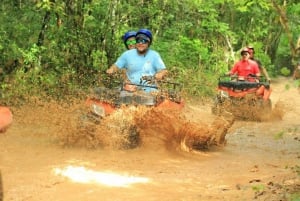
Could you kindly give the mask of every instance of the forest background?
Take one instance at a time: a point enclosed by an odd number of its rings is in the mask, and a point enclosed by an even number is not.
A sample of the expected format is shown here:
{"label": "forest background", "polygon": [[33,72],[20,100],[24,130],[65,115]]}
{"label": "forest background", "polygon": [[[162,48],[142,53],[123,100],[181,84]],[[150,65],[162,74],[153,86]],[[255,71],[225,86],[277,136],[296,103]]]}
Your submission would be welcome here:
{"label": "forest background", "polygon": [[300,4],[298,0],[215,0],[211,1],[197,0],[42,0],[1,0],[0,11],[0,38],[1,96],[2,104],[14,104],[33,96],[45,96],[57,98],[62,98],[72,95],[79,96],[90,88],[100,85],[104,72],[118,57],[125,49],[121,37],[126,31],[147,28],[152,31],[154,38],[151,48],[160,53],[170,73],[170,77],[178,82],[183,83],[185,93],[190,96],[197,97],[209,97],[214,94],[218,77],[228,71],[240,56],[239,52],[241,48],[247,45],[255,46],[255,57],[260,59],[272,78],[281,75],[290,76],[300,57]]}

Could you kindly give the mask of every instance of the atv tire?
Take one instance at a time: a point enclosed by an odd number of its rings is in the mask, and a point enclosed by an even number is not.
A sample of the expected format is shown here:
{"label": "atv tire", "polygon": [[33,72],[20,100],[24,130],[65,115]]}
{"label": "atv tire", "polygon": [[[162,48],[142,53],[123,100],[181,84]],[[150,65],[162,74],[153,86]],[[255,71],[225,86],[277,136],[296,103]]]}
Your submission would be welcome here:
{"label": "atv tire", "polygon": [[221,98],[218,96],[217,95],[213,101],[213,105],[211,109],[212,114],[216,115],[220,115],[221,114],[223,109],[224,109],[223,106]]}
{"label": "atv tire", "polygon": [[217,115],[222,115],[222,114],[227,112],[231,112],[229,108],[230,105],[232,105],[231,100],[228,100],[223,98],[219,96],[217,96],[214,100],[213,105],[211,109],[212,114]]}

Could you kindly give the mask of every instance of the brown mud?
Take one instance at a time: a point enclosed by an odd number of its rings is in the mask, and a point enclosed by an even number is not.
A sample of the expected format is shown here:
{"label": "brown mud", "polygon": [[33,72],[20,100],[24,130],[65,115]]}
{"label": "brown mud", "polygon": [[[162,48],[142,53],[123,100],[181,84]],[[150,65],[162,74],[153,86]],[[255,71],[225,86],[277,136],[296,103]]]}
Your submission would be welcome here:
{"label": "brown mud", "polygon": [[[218,117],[211,114],[211,102],[204,103],[190,102],[179,115],[176,111],[166,111],[129,108],[109,117],[98,125],[87,123],[81,124],[81,114],[85,109],[81,103],[65,104],[54,102],[47,103],[39,101],[12,109],[14,114],[14,122],[6,133],[0,135],[0,169],[2,177],[4,201],[35,201],[54,200],[58,201],[107,200],[123,201],[130,200],[144,201],[169,200],[213,200],[239,201],[244,200],[299,200],[300,182],[299,174],[300,158],[300,128],[299,117],[300,111],[299,92],[290,79],[278,78],[272,83],[273,91],[271,97],[273,104],[272,114],[260,122],[232,120],[230,116]],[[123,149],[124,140],[118,134],[133,122],[138,125],[137,129],[141,134],[139,145],[132,149]],[[210,142],[217,139],[223,146],[211,146],[203,151],[195,152],[189,148],[196,146],[195,141]],[[197,145],[207,147],[201,143]]]}

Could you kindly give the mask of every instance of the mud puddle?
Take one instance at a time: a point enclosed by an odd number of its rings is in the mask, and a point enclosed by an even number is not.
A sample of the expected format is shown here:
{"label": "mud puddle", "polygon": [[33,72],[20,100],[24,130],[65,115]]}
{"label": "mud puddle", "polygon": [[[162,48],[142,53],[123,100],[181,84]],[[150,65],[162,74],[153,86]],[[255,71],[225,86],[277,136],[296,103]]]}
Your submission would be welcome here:
{"label": "mud puddle", "polygon": [[[184,125],[197,124],[206,132],[210,130],[216,117],[210,114],[210,103],[198,103],[188,104],[184,111],[185,116],[178,115],[184,120],[180,127],[176,125],[170,115],[156,111],[147,114],[148,110],[140,110],[144,114],[135,122],[142,122],[140,127],[143,138],[142,145],[132,149],[125,149],[113,148],[118,146],[108,140],[98,141],[96,137],[91,134],[98,129],[102,132],[111,135],[109,131],[103,131],[105,127],[90,127],[90,132],[83,132],[81,136],[90,136],[82,141],[76,141],[78,128],[78,121],[74,119],[74,115],[81,107],[81,102],[70,105],[36,102],[31,105],[24,105],[13,109],[14,115],[14,122],[5,134],[0,136],[0,168],[2,177],[4,201],[44,201],[48,200],[65,201],[78,201],[87,200],[91,201],[106,200],[124,201],[141,200],[153,201],[160,200],[216,201],[223,200],[237,201],[244,200],[251,200],[294,201],[299,199],[299,151],[300,125],[298,119],[300,114],[299,95],[295,89],[287,90],[285,86],[290,80],[279,80],[274,86],[272,97],[273,103],[282,102],[286,110],[281,120],[271,120],[263,122],[245,121],[235,121],[227,131],[225,138],[226,145],[197,153],[186,152],[176,149],[178,145],[177,141],[170,143],[168,136],[178,132]],[[107,126],[118,131],[119,127],[114,127],[110,122]],[[167,119],[166,124],[161,124],[162,119]],[[61,140],[60,136],[67,136],[65,141]],[[156,122],[148,121],[155,116]],[[115,181],[114,185],[106,181]]]}

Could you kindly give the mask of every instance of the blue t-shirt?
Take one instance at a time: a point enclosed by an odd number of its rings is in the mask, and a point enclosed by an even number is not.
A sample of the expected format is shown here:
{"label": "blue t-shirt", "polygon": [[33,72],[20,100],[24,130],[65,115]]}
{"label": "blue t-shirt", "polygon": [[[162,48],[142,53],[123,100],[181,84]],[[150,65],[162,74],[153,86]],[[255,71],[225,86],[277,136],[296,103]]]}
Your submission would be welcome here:
{"label": "blue t-shirt", "polygon": [[115,64],[119,69],[126,69],[126,72],[127,76],[131,83],[136,84],[140,84],[140,80],[142,76],[153,76],[158,72],[162,70],[166,69],[166,67],[159,54],[159,53],[153,50],[149,49],[145,55],[139,55],[136,49],[132,49],[123,53],[117,60]]}

